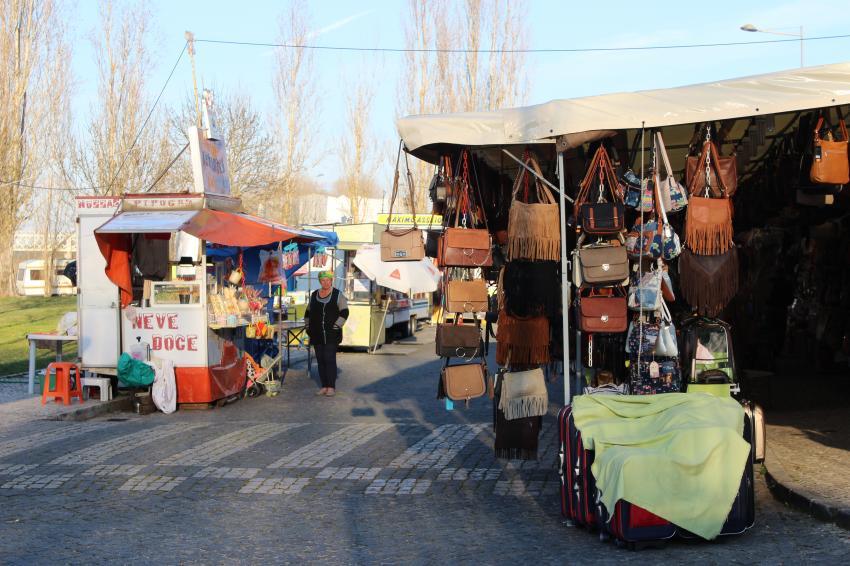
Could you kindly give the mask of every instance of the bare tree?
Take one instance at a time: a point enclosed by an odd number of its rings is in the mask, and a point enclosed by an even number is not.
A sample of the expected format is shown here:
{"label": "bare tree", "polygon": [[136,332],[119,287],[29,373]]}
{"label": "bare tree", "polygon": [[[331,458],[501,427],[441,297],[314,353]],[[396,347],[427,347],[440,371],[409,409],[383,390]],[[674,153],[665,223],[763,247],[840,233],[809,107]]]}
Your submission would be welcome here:
{"label": "bare tree", "polygon": [[94,187],[99,194],[117,195],[126,192],[140,192],[146,189],[162,171],[172,157],[162,114],[159,110],[141,130],[153,104],[147,91],[147,80],[152,68],[152,59],[147,44],[150,33],[151,14],[140,4],[129,6],[120,11],[115,9],[111,1],[101,6],[100,30],[92,39],[98,68],[98,95],[91,107],[91,117],[84,141],[77,145],[72,165],[72,173],[82,185]]}
{"label": "bare tree", "polygon": [[[399,87],[401,104],[398,115],[493,110],[518,104],[524,100],[528,81],[523,69],[524,55],[515,51],[526,47],[527,29],[523,15],[526,10],[524,0],[463,0],[453,5],[456,9],[452,10],[446,0],[408,0],[408,12],[405,22],[406,48],[421,50],[406,53],[405,67]],[[417,206],[424,206],[428,201],[425,191],[434,168],[417,160],[413,168]],[[434,52],[420,51],[426,49],[438,50]]]}
{"label": "bare tree", "polygon": [[348,132],[340,139],[338,151],[343,169],[343,173],[338,183],[338,191],[349,199],[352,222],[359,223],[364,220],[366,199],[375,195],[377,187],[373,177],[373,171],[376,164],[373,153],[375,146],[374,136],[369,130],[373,93],[369,85],[371,80],[367,77],[361,79],[353,89],[349,91],[347,98],[347,122]]}
{"label": "bare tree", "polygon": [[[218,128],[223,136],[227,153],[227,159],[233,196],[241,197],[249,208],[255,208],[257,200],[262,198],[277,183],[279,176],[278,149],[264,117],[254,106],[249,95],[237,92],[230,93],[214,88]],[[188,143],[187,129],[196,123],[196,107],[191,92],[180,107],[171,111],[169,119],[169,134],[173,151],[177,152]],[[188,149],[157,185],[156,189],[164,191],[182,191],[192,186],[193,178]]]}
{"label": "bare tree", "polygon": [[15,232],[30,218],[33,206],[31,185],[36,185],[43,176],[45,165],[53,159],[50,154],[62,133],[57,126],[65,123],[56,113],[68,113],[68,92],[71,88],[68,64],[71,52],[64,23],[68,17],[53,0],[5,0],[0,6],[0,188],[3,196],[0,200],[0,293],[9,294],[14,288],[15,266],[13,260],[13,244]]}
{"label": "bare tree", "polygon": [[[294,201],[298,193],[299,183],[304,177],[306,170],[316,159],[311,155],[313,135],[318,109],[318,98],[316,90],[314,60],[311,50],[285,47],[276,51],[276,71],[274,79],[274,89],[281,122],[280,130],[283,136],[283,141],[279,181],[268,194],[268,199],[274,203],[276,210],[273,216],[285,222],[294,222],[298,220],[294,214]],[[308,39],[308,9],[304,0],[295,0],[290,4],[288,13],[280,18],[280,44],[305,45]]]}

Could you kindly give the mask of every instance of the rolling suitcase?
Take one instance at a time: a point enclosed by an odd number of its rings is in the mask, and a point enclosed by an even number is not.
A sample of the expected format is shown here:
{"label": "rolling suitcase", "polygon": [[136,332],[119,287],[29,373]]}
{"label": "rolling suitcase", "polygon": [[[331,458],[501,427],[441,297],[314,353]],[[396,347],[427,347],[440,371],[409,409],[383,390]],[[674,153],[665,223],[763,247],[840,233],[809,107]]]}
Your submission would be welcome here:
{"label": "rolling suitcase", "polygon": [[646,547],[662,546],[678,532],[676,526],[664,519],[638,506],[620,499],[615,505],[613,515],[609,515],[602,502],[598,503],[601,532],[606,532],[614,538],[615,544],[620,547],[625,547],[634,550]]}
{"label": "rolling suitcase", "polygon": [[560,448],[560,462],[559,473],[561,480],[561,505],[562,515],[576,524],[591,528],[596,528],[596,503],[595,482],[590,471],[593,460],[593,451],[584,450],[580,433],[575,427],[572,415],[572,406],[566,406],[560,410],[558,417]]}
{"label": "rolling suitcase", "polygon": [[[747,460],[738,492],[728,516],[718,536],[738,535],[743,533],[754,525],[755,519],[754,474],[753,466],[755,458],[754,433],[755,427],[755,418],[753,413],[745,411],[744,428],[744,439],[751,444],[750,456]],[[682,529],[679,534],[684,538],[699,538],[698,536]]]}

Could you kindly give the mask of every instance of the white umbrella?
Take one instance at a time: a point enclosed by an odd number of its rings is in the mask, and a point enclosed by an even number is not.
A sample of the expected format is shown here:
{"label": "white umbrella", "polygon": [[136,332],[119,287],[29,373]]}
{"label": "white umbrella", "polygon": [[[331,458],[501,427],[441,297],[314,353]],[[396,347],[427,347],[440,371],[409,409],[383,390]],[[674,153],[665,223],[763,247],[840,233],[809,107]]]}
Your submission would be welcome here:
{"label": "white umbrella", "polygon": [[382,261],[380,257],[380,246],[375,244],[364,244],[358,249],[353,262],[369,279],[373,280],[379,285],[404,293],[419,293],[436,291],[441,276],[440,272],[434,265],[430,258],[425,258],[417,261],[387,262]]}

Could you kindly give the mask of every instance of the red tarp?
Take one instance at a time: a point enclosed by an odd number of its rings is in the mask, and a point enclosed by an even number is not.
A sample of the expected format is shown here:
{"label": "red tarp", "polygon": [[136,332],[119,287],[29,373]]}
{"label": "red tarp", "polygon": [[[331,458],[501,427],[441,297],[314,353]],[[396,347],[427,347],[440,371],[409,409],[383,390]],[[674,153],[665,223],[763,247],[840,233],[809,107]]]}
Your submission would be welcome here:
{"label": "red tarp", "polygon": [[283,241],[309,242],[321,239],[321,236],[249,215],[204,209],[191,214],[176,214],[172,211],[165,212],[159,219],[164,222],[151,222],[150,228],[139,228],[138,220],[155,216],[157,212],[126,212],[118,214],[95,231],[95,236],[102,254],[106,260],[105,275],[121,289],[121,306],[125,307],[132,301],[132,292],[130,268],[131,233],[157,233],[183,231],[208,242],[228,246],[249,247],[265,245]]}

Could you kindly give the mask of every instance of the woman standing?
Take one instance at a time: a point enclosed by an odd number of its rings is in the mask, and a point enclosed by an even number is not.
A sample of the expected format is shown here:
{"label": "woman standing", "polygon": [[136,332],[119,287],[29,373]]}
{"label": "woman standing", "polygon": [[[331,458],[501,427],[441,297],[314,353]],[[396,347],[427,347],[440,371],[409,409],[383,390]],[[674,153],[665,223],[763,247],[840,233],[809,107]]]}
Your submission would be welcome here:
{"label": "woman standing", "polygon": [[337,373],[336,357],[338,346],[342,340],[342,329],[349,315],[349,311],[346,297],[337,289],[333,287],[333,272],[324,271],[319,274],[320,289],[312,293],[304,315],[307,322],[307,333],[315,352],[320,379],[322,387],[315,395],[334,396]]}

